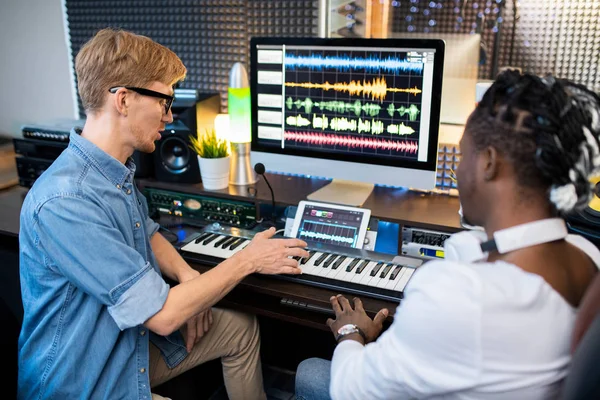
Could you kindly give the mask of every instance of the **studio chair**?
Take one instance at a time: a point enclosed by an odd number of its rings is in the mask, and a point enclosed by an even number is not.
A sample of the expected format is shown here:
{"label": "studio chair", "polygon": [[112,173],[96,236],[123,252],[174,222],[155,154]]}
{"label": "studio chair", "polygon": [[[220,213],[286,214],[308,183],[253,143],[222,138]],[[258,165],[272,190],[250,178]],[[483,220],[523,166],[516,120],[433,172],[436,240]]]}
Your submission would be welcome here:
{"label": "studio chair", "polygon": [[600,273],[598,273],[588,288],[580,306],[574,331],[572,347],[573,355],[569,373],[564,382],[560,400],[577,400],[600,399],[600,368],[597,363],[600,358]]}

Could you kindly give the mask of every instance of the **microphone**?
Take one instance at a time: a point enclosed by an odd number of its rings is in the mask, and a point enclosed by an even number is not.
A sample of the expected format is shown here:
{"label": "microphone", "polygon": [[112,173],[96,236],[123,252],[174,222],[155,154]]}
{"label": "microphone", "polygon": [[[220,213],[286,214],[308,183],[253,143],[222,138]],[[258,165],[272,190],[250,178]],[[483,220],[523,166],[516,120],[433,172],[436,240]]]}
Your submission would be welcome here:
{"label": "microphone", "polygon": [[264,164],[260,163],[256,163],[254,167],[254,170],[257,174],[261,175],[269,188],[271,193],[272,205],[272,213],[271,218],[274,225],[276,221],[275,210],[275,201],[274,192],[269,182],[264,174],[265,174],[265,168]]}

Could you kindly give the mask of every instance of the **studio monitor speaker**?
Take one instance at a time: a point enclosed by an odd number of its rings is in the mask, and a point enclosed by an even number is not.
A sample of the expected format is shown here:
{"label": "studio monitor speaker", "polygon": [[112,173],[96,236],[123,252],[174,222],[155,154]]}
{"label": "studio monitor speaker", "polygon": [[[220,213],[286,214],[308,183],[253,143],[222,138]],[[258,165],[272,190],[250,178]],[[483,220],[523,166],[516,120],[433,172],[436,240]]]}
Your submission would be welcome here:
{"label": "studio monitor speaker", "polygon": [[190,140],[189,142],[190,131],[186,130],[167,130],[162,133],[162,139],[156,143],[156,148],[154,154],[155,178],[160,181],[184,183],[196,183],[200,182],[200,175],[197,155],[189,148]]}
{"label": "studio monitor speaker", "polygon": [[162,134],[162,138],[157,142],[153,157],[155,178],[160,181],[184,183],[197,183],[201,181],[197,156],[190,148],[189,135],[206,132],[205,130],[213,128],[216,115],[220,113],[220,93],[199,93],[195,90],[183,89],[175,89],[175,98],[172,107],[173,122],[167,125]]}

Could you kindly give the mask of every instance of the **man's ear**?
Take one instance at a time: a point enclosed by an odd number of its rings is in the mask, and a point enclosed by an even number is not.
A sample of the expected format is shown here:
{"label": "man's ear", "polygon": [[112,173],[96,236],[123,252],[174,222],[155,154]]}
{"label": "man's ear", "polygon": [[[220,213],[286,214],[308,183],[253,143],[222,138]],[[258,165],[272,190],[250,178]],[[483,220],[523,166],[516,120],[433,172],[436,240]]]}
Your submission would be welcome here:
{"label": "man's ear", "polygon": [[113,95],[114,99],[114,104],[116,109],[118,113],[126,117],[128,113],[129,103],[132,99],[127,90],[123,89],[120,89]]}
{"label": "man's ear", "polygon": [[499,172],[500,164],[500,155],[497,150],[497,149],[491,146],[488,146],[480,152],[480,156],[481,162],[483,166],[483,177],[485,181],[489,181],[494,180],[497,176]]}

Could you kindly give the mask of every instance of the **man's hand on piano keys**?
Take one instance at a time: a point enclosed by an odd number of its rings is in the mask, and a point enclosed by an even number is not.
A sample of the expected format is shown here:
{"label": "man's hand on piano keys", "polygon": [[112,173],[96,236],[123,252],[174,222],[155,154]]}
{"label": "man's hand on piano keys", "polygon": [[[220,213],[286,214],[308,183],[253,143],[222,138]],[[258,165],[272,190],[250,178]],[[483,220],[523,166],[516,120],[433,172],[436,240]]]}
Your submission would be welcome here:
{"label": "man's hand on piano keys", "polygon": [[[330,301],[333,309],[336,315],[335,319],[329,318],[326,322],[330,328],[335,337],[338,333],[339,328],[348,324],[354,324],[364,332],[366,344],[376,340],[383,328],[383,323],[390,312],[386,309],[381,309],[375,316],[372,321],[365,311],[362,302],[359,298],[354,298],[354,306],[353,308],[348,299],[339,293],[337,296],[331,296]],[[358,335],[349,335],[348,338],[359,337]]]}
{"label": "man's hand on piano keys", "polygon": [[255,235],[250,244],[241,251],[237,253],[234,257],[243,257],[251,262],[254,267],[255,272],[263,274],[302,274],[298,261],[290,257],[299,257],[303,258],[309,256],[308,252],[304,249],[308,245],[305,241],[298,239],[271,239],[275,233],[275,228],[271,228]]}

